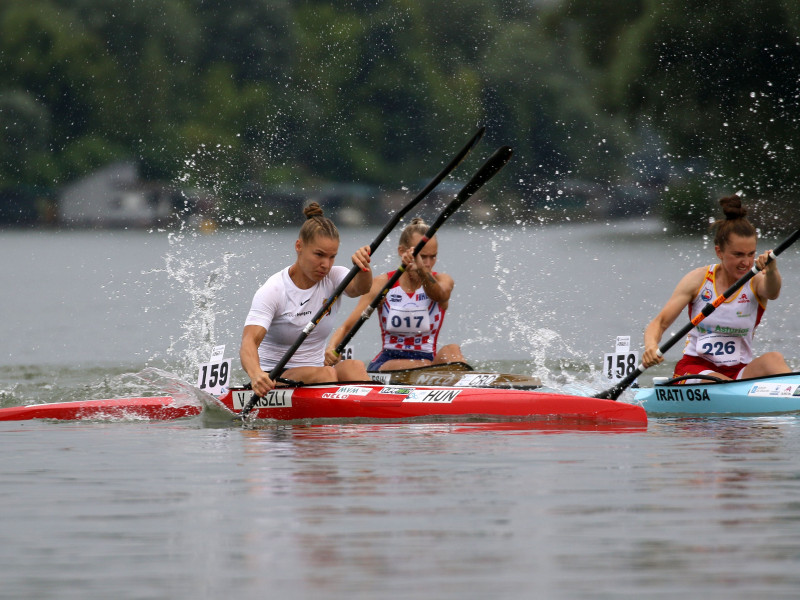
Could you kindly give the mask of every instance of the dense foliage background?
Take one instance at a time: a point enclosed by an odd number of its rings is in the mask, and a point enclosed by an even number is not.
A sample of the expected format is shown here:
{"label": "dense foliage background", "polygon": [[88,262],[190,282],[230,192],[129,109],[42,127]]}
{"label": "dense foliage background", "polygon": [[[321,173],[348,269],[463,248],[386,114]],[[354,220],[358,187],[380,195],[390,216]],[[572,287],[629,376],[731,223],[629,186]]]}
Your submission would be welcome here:
{"label": "dense foliage background", "polygon": [[501,143],[515,147],[516,155],[503,184],[522,200],[554,196],[565,180],[576,179],[620,190],[654,189],[666,198],[672,193],[679,213],[699,197],[738,190],[769,201],[791,197],[797,189],[798,97],[800,93],[800,4],[793,0],[370,0],[356,1],[256,0],[6,0],[0,6],[0,189],[52,189],[117,159],[132,158],[141,163],[145,177],[209,189],[233,205],[246,185],[303,184],[323,180],[362,182],[393,190],[431,176],[481,123],[489,128],[482,156]]}

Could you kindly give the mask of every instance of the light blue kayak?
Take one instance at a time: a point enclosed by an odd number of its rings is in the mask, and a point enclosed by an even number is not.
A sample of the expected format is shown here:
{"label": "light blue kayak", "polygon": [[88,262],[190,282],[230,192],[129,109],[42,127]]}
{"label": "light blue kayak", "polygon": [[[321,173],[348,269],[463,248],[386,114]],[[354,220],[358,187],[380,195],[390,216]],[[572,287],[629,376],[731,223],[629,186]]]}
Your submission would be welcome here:
{"label": "light blue kayak", "polygon": [[683,415],[764,415],[795,412],[800,412],[800,373],[795,373],[734,381],[711,381],[716,378],[696,375],[692,377],[708,379],[708,383],[692,384],[677,384],[675,379],[657,383],[651,388],[641,388],[636,392],[634,403],[641,404],[648,414]]}

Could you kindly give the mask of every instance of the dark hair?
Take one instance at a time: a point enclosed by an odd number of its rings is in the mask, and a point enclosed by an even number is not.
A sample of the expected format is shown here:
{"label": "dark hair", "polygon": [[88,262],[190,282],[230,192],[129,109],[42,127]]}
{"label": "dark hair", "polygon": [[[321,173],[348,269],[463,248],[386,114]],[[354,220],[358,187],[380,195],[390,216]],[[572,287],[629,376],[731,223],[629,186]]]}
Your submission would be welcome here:
{"label": "dark hair", "polygon": [[318,234],[332,239],[339,240],[339,233],[335,225],[329,218],[325,217],[322,209],[317,202],[312,202],[304,208],[303,213],[307,219],[301,228],[299,234],[299,238],[305,243],[311,242]]}
{"label": "dark hair", "polygon": [[411,240],[414,234],[419,234],[423,237],[429,228],[429,227],[422,218],[416,217],[402,230],[399,240],[398,245],[402,247],[409,248],[411,243]]}
{"label": "dark hair", "polygon": [[742,205],[741,197],[737,195],[724,197],[719,200],[725,218],[717,220],[711,226],[712,231],[715,230],[714,244],[723,250],[729,239],[731,234],[743,237],[756,237],[757,233],[755,227],[746,219],[747,208]]}

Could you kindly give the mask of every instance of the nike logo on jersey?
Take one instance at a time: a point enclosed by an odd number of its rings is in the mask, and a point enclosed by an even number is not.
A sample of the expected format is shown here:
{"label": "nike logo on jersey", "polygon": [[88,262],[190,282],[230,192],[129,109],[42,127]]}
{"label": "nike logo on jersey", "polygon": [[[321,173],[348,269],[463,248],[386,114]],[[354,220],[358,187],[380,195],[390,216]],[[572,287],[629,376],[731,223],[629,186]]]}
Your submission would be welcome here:
{"label": "nike logo on jersey", "polygon": [[304,301],[300,302],[300,306],[302,306],[307,303],[310,299],[310,298]]}

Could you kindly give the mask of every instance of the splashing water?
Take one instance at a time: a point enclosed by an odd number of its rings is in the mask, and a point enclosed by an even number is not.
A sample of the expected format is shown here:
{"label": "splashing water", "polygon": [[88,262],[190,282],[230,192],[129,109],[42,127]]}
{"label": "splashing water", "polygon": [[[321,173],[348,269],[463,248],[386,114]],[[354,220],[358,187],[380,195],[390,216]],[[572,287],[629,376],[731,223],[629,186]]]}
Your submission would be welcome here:
{"label": "splashing water", "polygon": [[192,252],[191,240],[195,234],[189,235],[183,229],[169,234],[170,251],[164,256],[165,268],[152,271],[154,273],[165,273],[169,279],[177,284],[179,291],[189,296],[189,310],[182,323],[180,336],[171,339],[166,354],[171,363],[177,363],[177,369],[184,372],[183,377],[191,381],[198,365],[207,361],[213,347],[219,344],[216,329],[217,318],[227,314],[228,310],[220,307],[218,302],[221,293],[232,278],[231,261],[239,256],[231,252],[223,252],[218,260],[199,257],[196,252]]}
{"label": "splashing water", "polygon": [[152,367],[148,367],[133,376],[138,379],[151,385],[160,394],[165,394],[173,397],[173,405],[177,406],[201,404],[207,406],[216,405],[216,399],[211,395],[190,384],[171,373]]}
{"label": "splashing water", "polygon": [[[511,241],[510,237],[491,240],[491,252],[494,256],[493,275],[505,309],[498,312],[493,316],[493,329],[506,332],[509,344],[529,356],[532,373],[541,378],[544,382],[561,383],[573,380],[575,376],[567,374],[567,370],[575,367],[569,363],[573,357],[578,364],[586,362],[578,352],[568,345],[562,336],[551,328],[538,326],[532,319],[531,311],[522,310],[518,299],[532,296],[529,289],[521,289],[524,283],[521,279],[508,278],[514,270],[506,266],[506,257],[502,249],[502,242]],[[555,321],[556,317],[555,311],[545,309],[543,301],[539,300],[536,304],[536,319],[544,318]],[[548,358],[554,355],[569,357],[559,361],[555,364]],[[481,338],[469,341],[481,341]]]}

